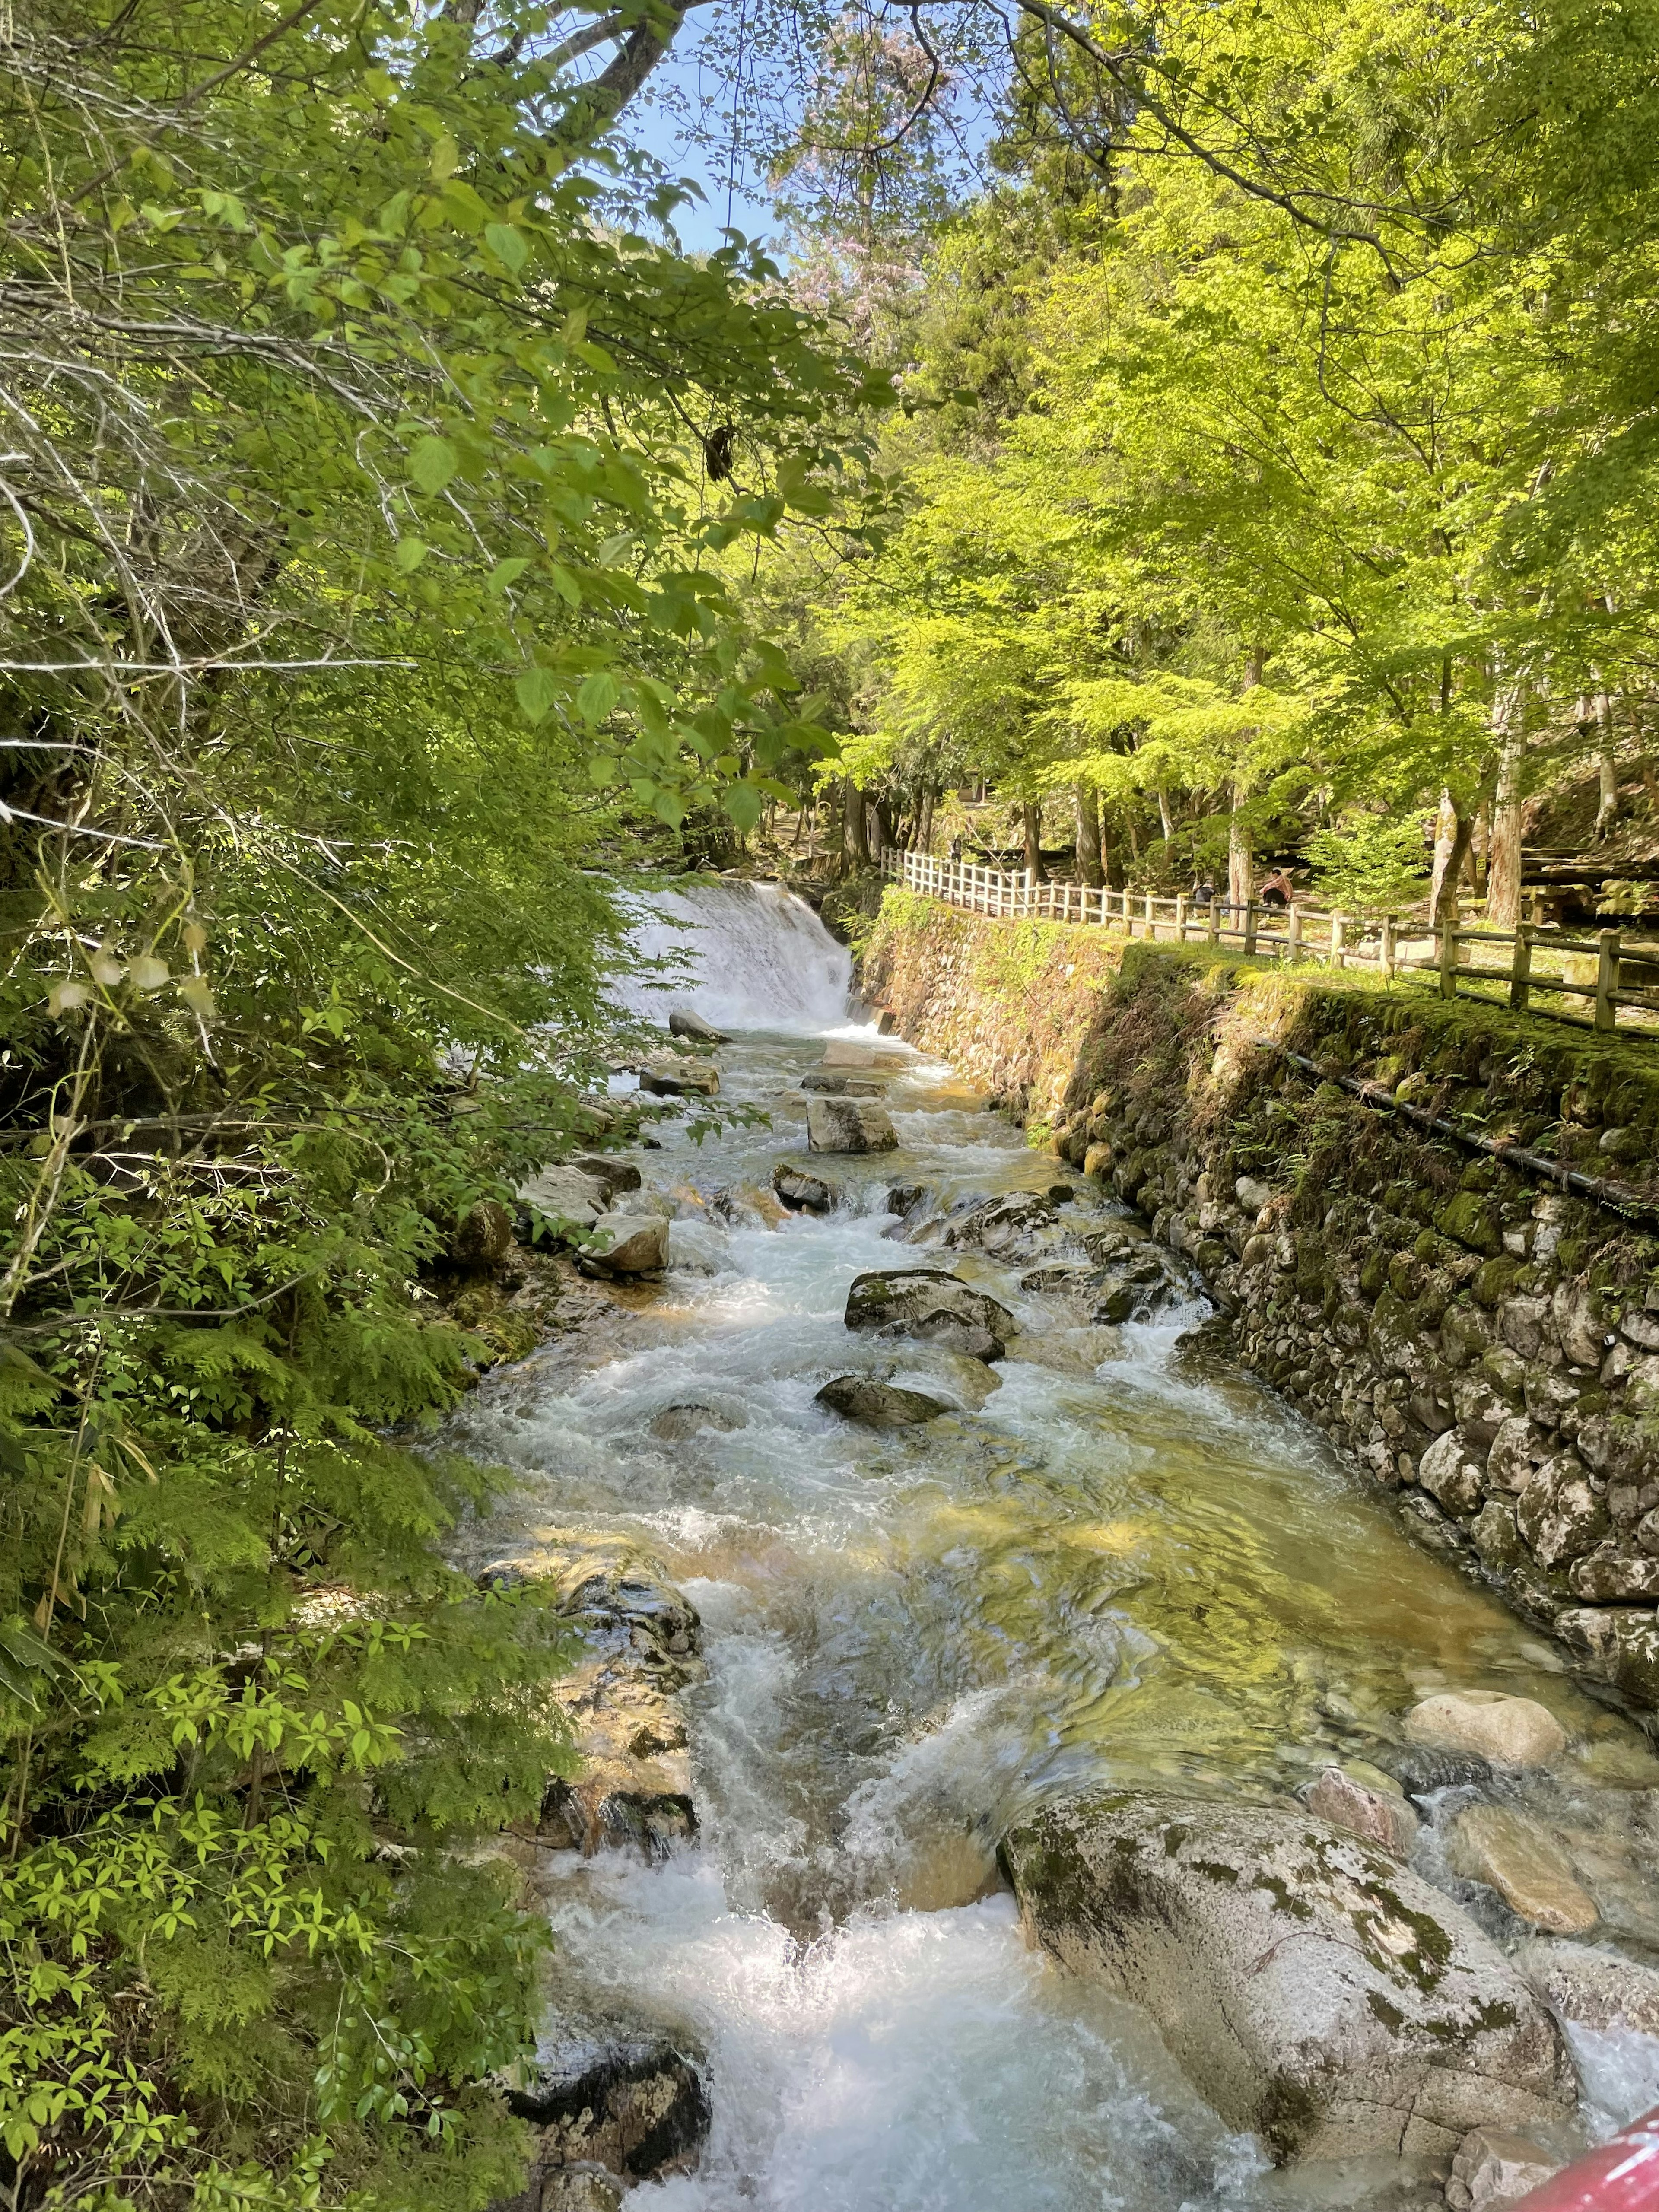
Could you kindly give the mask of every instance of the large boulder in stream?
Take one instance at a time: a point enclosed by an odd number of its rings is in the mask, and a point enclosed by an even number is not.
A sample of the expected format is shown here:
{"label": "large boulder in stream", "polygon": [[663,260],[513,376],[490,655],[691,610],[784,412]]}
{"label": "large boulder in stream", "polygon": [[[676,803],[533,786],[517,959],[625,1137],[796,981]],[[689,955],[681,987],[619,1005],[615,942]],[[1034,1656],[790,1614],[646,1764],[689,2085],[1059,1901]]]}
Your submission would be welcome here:
{"label": "large boulder in stream", "polygon": [[669,1013],[667,1027],[672,1035],[712,1046],[718,1046],[730,1042],[729,1036],[709,1024],[701,1016],[690,1009],[674,1009]]}
{"label": "large boulder in stream", "polygon": [[872,1427],[888,1429],[921,1425],[953,1410],[944,1400],[868,1376],[848,1374],[831,1379],[816,1395],[816,1402],[848,1419]]}
{"label": "large boulder in stream", "polygon": [[1004,1854],[1030,1936],[1067,1966],[1147,2007],[1172,2054],[1229,2126],[1260,2133],[1277,2161],[1378,2154],[1448,2155],[1475,2124],[1522,2129],[1559,2118],[1575,2101],[1573,2074],[1552,2014],[1468,1915],[1393,1857],[1305,1813],[1172,1796],[1108,1793],[1053,1802],[1005,1839]]}
{"label": "large boulder in stream", "polygon": [[604,1277],[621,1277],[660,1273],[669,1265],[669,1222],[656,1214],[605,1213],[599,1216],[592,1225],[593,1246],[581,1250],[578,1261],[583,1272]]}
{"label": "large boulder in stream", "polygon": [[860,1098],[813,1095],[807,1099],[808,1149],[821,1152],[866,1153],[895,1149],[898,1141],[894,1124],[884,1108]]}
{"label": "large boulder in stream", "polygon": [[915,1268],[866,1272],[856,1277],[849,1289],[843,1320],[848,1328],[891,1338],[911,1337],[936,1341],[947,1349],[987,1362],[1002,1358],[1016,1329],[1013,1316],[996,1300],[944,1269]]}
{"label": "large boulder in stream", "polygon": [[787,1161],[778,1161],[772,1169],[771,1188],[784,1206],[793,1210],[826,1213],[835,1207],[840,1194],[838,1186]]}
{"label": "large boulder in stream", "polygon": [[641,1090],[657,1095],[673,1096],[693,1094],[713,1096],[720,1091],[720,1073],[712,1060],[667,1052],[652,1054],[639,1065],[637,1074]]}

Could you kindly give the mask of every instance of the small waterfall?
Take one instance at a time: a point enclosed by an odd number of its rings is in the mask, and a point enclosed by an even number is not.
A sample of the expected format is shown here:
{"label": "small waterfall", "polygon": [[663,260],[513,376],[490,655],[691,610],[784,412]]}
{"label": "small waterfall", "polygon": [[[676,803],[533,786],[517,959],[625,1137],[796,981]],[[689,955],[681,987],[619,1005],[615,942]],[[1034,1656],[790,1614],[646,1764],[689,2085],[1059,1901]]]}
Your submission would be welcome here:
{"label": "small waterfall", "polygon": [[629,1011],[663,1023],[675,1006],[693,1011],[716,1026],[734,1030],[817,1032],[847,1024],[853,960],[805,902],[775,883],[723,882],[642,896],[631,902],[636,917],[629,938],[641,960],[674,963],[659,975],[637,972],[618,980],[614,995]]}

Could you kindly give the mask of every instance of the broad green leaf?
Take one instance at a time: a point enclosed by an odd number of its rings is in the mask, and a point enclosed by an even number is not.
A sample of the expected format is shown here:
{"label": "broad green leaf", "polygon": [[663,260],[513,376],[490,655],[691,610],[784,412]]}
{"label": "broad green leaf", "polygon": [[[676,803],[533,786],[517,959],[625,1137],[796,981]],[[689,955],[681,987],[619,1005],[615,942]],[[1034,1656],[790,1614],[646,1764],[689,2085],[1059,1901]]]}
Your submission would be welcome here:
{"label": "broad green leaf", "polygon": [[594,724],[604,720],[615,707],[619,694],[616,678],[607,672],[597,672],[584,679],[577,692],[576,702],[578,710],[586,720]]}
{"label": "broad green leaf", "polygon": [[524,267],[529,254],[528,244],[523,234],[514,226],[491,222],[484,228],[484,240],[490,252],[514,275]]}
{"label": "broad green leaf", "polygon": [[398,542],[394,553],[394,564],[403,573],[409,574],[418,568],[427,557],[430,549],[427,544],[417,537],[410,536],[402,538]]}
{"label": "broad green leaf", "polygon": [[446,439],[431,434],[418,440],[410,453],[410,473],[417,487],[430,495],[440,493],[455,475],[459,461],[455,447]]}
{"label": "broad green leaf", "polygon": [[514,689],[519,705],[527,721],[533,726],[540,724],[550,710],[557,696],[558,687],[553,674],[545,668],[536,666],[526,671],[515,682]]}

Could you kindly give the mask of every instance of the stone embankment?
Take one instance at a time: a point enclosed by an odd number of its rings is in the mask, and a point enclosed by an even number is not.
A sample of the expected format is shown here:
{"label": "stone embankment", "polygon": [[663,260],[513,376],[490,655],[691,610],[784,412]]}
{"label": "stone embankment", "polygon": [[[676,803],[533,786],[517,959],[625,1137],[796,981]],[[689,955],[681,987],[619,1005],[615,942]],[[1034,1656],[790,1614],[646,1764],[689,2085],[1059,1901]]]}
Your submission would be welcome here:
{"label": "stone embankment", "polygon": [[[894,1010],[908,1039],[952,1059],[1060,1154],[1150,1220],[1154,1237],[1190,1262],[1232,1326],[1237,1352],[1393,1493],[1408,1529],[1498,1588],[1634,1710],[1659,1712],[1659,1046],[1604,1042],[1564,1024],[1323,970],[1279,971],[1194,947],[1157,947],[1050,925],[988,922],[892,893],[863,960],[866,994]],[[1493,1158],[1480,1142],[1512,1142],[1633,1190],[1638,1205],[1621,1214]],[[1430,1128],[1370,1101],[1410,1103],[1462,1136]]]}

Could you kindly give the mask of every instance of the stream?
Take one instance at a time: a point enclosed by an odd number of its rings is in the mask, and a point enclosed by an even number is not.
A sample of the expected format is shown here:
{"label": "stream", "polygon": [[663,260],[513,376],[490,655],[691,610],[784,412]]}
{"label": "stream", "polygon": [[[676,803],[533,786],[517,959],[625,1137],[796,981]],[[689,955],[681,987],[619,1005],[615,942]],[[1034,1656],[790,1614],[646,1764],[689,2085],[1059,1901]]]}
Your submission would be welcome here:
{"label": "stream", "polygon": [[[691,1007],[733,1036],[719,1052],[722,1105],[762,1108],[772,1121],[692,1141],[686,1115],[659,1124],[630,1211],[672,1197],[672,1267],[660,1285],[620,1297],[603,1342],[582,1332],[486,1379],[453,1424],[457,1443],[522,1475],[525,1489],[477,1541],[520,1550],[579,1531],[624,1533],[661,1565],[703,1616],[708,1670],[688,1696],[700,1838],[654,1866],[624,1852],[561,1853],[550,1910],[567,1985],[694,2031],[708,2054],[714,2123],[698,2171],[638,2192],[658,2212],[1220,2212],[1220,2207],[1431,2206],[1440,2193],[1397,2166],[1273,2172],[1252,2139],[1229,2133],[1182,2080],[1144,2014],[1028,1951],[994,1859],[998,1838],[1039,1798],[1109,1781],[1280,1802],[1331,1762],[1371,1759],[1418,1697],[1438,1687],[1509,1690],[1550,1706],[1576,1743],[1569,1775],[1534,1785],[1571,1797],[1609,1864],[1604,1932],[1638,1959],[1659,1952],[1659,1896],[1618,1814],[1621,1791],[1659,1786],[1659,1764],[1638,1730],[1580,1692],[1559,1656],[1500,1603],[1401,1534],[1385,1500],[1337,1461],[1320,1434],[1194,1333],[1209,1310],[1199,1297],[1150,1323],[1097,1327],[1075,1292],[1019,1287],[1028,1263],[895,1243],[889,1190],[922,1183],[940,1198],[1070,1188],[1059,1216],[1071,1233],[1125,1210],[1041,1152],[944,1066],[886,1039],[902,1065],[884,1085],[901,1148],[875,1156],[808,1156],[800,1083],[832,1040],[874,1041],[848,1010],[851,963],[808,908],[775,887],[726,884],[654,899],[639,933],[647,952],[689,946],[696,974],[653,1001]],[[1012,1309],[1022,1333],[986,1395],[982,1369],[927,1345],[875,1346],[842,1322],[852,1277],[912,1260],[954,1267]],[[1659,2042],[1614,2033],[1574,2038],[1595,2134],[1659,2099]],[[828,1377],[862,1368],[942,1395],[960,1409],[917,1429],[876,1432],[814,1403]],[[784,1156],[841,1186],[835,1211],[777,1220],[761,1194]],[[1433,1822],[1413,1860],[1508,1940],[1524,1931],[1492,1893],[1451,1875]],[[693,1401],[710,1419],[672,1441],[651,1433],[663,1409]]]}

